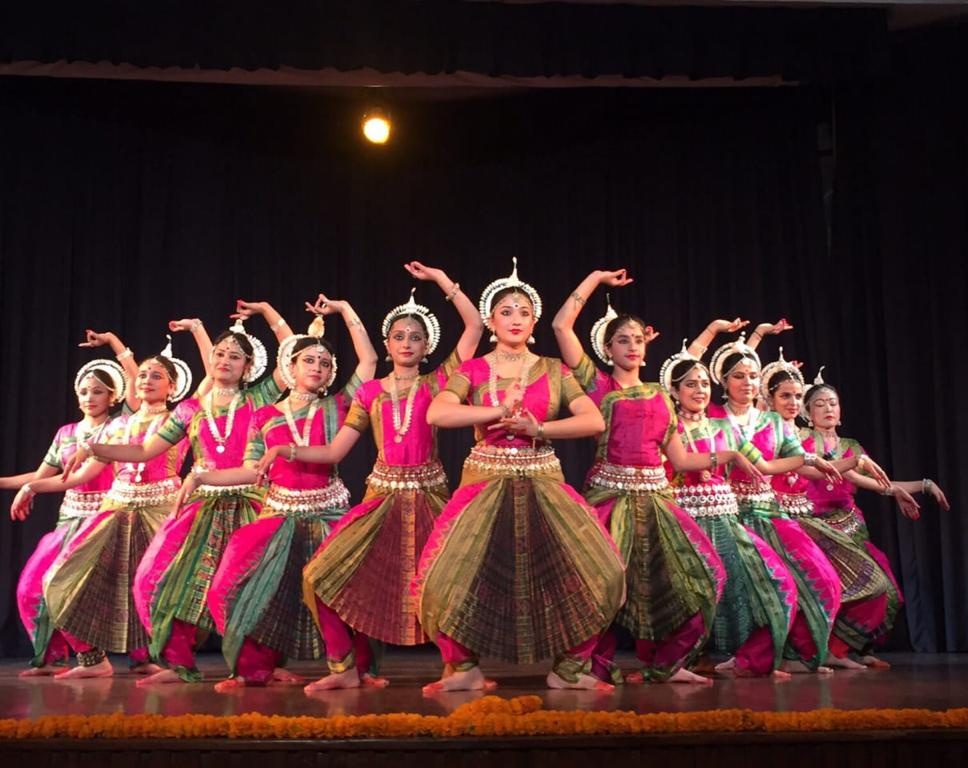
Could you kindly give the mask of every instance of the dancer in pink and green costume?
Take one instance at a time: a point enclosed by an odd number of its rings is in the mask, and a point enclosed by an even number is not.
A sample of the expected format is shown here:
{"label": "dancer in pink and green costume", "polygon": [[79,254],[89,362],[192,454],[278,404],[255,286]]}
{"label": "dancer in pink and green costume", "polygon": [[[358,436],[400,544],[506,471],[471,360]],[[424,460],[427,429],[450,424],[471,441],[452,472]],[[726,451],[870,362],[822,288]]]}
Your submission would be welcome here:
{"label": "dancer in pink and green costume", "polygon": [[[298,681],[297,677],[278,668],[285,658],[316,659],[326,654],[330,668],[340,672],[353,663],[353,648],[325,648],[311,615],[302,601],[302,569],[349,505],[349,494],[334,465],[312,464],[296,460],[294,451],[299,446],[330,444],[343,423],[353,396],[363,381],[372,378],[377,359],[361,321],[348,303],[320,296],[315,306],[306,307],[318,314],[309,334],[290,336],[279,346],[278,367],[290,391],[286,400],[258,409],[252,419],[243,467],[193,473],[186,482],[192,490],[199,485],[232,486],[256,483],[259,460],[274,446],[286,446],[285,461],[274,462],[268,473],[269,487],[258,519],[238,529],[231,537],[208,592],[208,604],[217,630],[223,637],[222,650],[233,676],[215,685],[222,692],[239,686]],[[347,326],[360,362],[346,386],[336,394],[326,395],[336,376],[336,360],[331,347],[322,337],[322,316],[339,312]],[[365,669],[369,660],[358,659]]]}
{"label": "dancer in pink and green costume", "polygon": [[819,373],[813,384],[804,395],[803,412],[811,428],[801,433],[804,446],[828,457],[835,462],[846,459],[857,460],[857,466],[845,474],[845,483],[833,484],[820,480],[811,480],[805,491],[813,506],[813,513],[827,524],[848,536],[871,556],[888,580],[886,609],[881,619],[877,614],[846,616],[836,626],[831,650],[845,661],[841,666],[851,666],[847,655],[852,652],[857,658],[856,664],[874,667],[888,667],[887,663],[873,655],[872,651],[882,642],[893,625],[898,610],[903,603],[903,596],[886,554],[871,542],[863,514],[855,501],[857,488],[863,488],[894,497],[904,515],[917,520],[921,510],[911,494],[920,492],[932,496],[943,509],[949,509],[948,501],[938,484],[927,478],[920,481],[890,481],[886,486],[883,474],[856,440],[840,437],[837,432],[841,419],[840,397],[836,389],[822,380]]}
{"label": "dancer in pink and green costume", "polygon": [[[596,459],[587,477],[585,496],[609,530],[625,560],[627,599],[616,620],[632,634],[642,671],[628,674],[625,681],[708,683],[712,681],[684,668],[709,638],[726,575],[723,565],[710,540],[688,513],[675,504],[664,466],[664,453],[679,471],[700,471],[736,460],[756,474],[748,459],[732,449],[688,453],[676,437],[676,414],[671,400],[658,384],[641,382],[640,371],[644,365],[647,345],[657,334],[637,316],[616,314],[611,308],[592,326],[591,343],[597,356],[612,367],[610,374],[597,370],[572,329],[581,310],[599,285],[623,286],[632,282],[624,270],[592,272],[566,299],[553,323],[563,358],[602,413],[607,427],[598,440]],[[609,632],[596,650],[596,674],[620,679],[610,659],[615,646]]]}
{"label": "dancer in pink and green costume", "polygon": [[[207,592],[230,535],[242,525],[255,519],[261,504],[261,490],[250,485],[231,488],[201,486],[188,499],[183,496],[149,546],[138,567],[134,582],[134,597],[140,620],[150,635],[149,652],[166,668],[140,681],[138,685],[200,681],[193,649],[215,627],[206,605]],[[140,446],[94,446],[99,456],[119,461],[147,461],[188,438],[195,467],[215,470],[241,466],[252,415],[258,408],[279,398],[281,379],[276,373],[253,387],[241,388],[261,376],[266,367],[266,352],[260,341],[245,333],[241,318],[253,313],[262,314],[281,340],[292,334],[284,321],[269,304],[239,302],[236,326],[220,335],[213,345],[203,324],[197,318],[170,322],[171,331],[190,331],[198,344],[207,375],[196,396],[180,403],[157,434]]]}
{"label": "dancer in pink and green costume", "polygon": [[[378,452],[363,501],[343,516],[304,570],[305,598],[318,623],[328,647],[349,647],[351,633],[398,645],[415,645],[429,641],[418,622],[411,588],[419,556],[449,495],[446,476],[437,456],[435,428],[426,423],[427,408],[461,360],[474,355],[483,325],[474,305],[445,272],[413,261],[404,266],[414,278],[435,281],[463,319],[465,329],[454,351],[435,372],[420,375],[419,363],[436,350],[440,337],[440,325],[435,315],[412,299],[390,310],[380,327],[393,369],[387,377],[364,383],[356,394],[345,423],[330,446],[296,447],[297,460],[334,464],[342,459],[366,429],[371,427]],[[360,673],[350,664],[343,674],[329,675],[307,686],[307,691],[384,684],[384,679]],[[287,448],[277,446],[266,451],[261,467],[270,466]]]}
{"label": "dancer in pink and green costume", "polygon": [[[798,610],[789,634],[784,654],[788,659],[797,661],[809,671],[829,672],[821,665],[827,657],[829,636],[841,602],[841,584],[838,575],[821,550],[803,530],[780,510],[771,484],[762,478],[752,478],[735,466],[727,476],[737,498],[743,523],[763,538],[785,561],[796,581]],[[753,402],[758,392],[761,365],[756,352],[746,345],[742,335],[738,341],[721,346],[712,357],[711,368],[712,380],[723,387],[727,399],[723,414],[738,444],[749,443],[756,447],[777,473],[798,469],[803,466],[814,467],[839,481],[839,473],[823,459],[804,451],[794,430],[785,424],[777,413],[760,411]],[[731,661],[720,667],[727,669],[733,665]],[[800,665],[793,665],[792,671],[800,671]]]}
{"label": "dancer in pink and green costume", "polygon": [[[43,536],[26,562],[18,580],[16,596],[21,620],[29,636],[34,652],[30,668],[22,672],[20,676],[47,676],[65,669],[70,653],[70,647],[63,635],[52,626],[43,594],[43,577],[63,549],[84,523],[98,511],[113,480],[113,467],[107,466],[92,479],[66,491],[54,530]],[[19,489],[28,483],[27,494],[33,493],[29,483],[61,475],[77,450],[79,442],[96,439],[109,423],[111,406],[125,399],[126,381],[123,369],[112,360],[98,359],[86,363],[77,373],[74,384],[80,410],[84,415],[83,421],[66,424],[57,431],[40,467],[34,472],[0,479],[0,489]],[[12,511],[12,518],[24,520],[31,509],[29,503]]]}
{"label": "dancer in pink and green costume", "polygon": [[[185,448],[174,446],[151,461],[119,464],[110,488],[98,512],[83,525],[65,547],[44,576],[44,596],[52,622],[78,655],[78,666],[64,673],[62,677],[100,677],[114,674],[105,652],[128,653],[138,672],[151,673],[159,669],[148,661],[148,636],[137,617],[131,589],[135,568],[170,510],[181,482],[177,473],[185,457]],[[140,444],[156,433],[170,415],[165,402],[181,399],[191,386],[191,374],[186,364],[171,357],[170,345],[159,355],[145,360],[139,367],[134,386],[141,405],[136,413],[117,418],[106,429],[104,443]],[[40,481],[38,490],[56,490],[88,483],[104,470],[104,463],[92,454],[90,444],[82,443],[66,470],[70,471],[83,454],[93,456],[63,481],[52,478]]]}
{"label": "dancer in pink and green costume", "polygon": [[[710,469],[680,473],[668,467],[677,503],[692,516],[710,540],[723,563],[726,579],[722,597],[717,607],[710,644],[712,651],[734,655],[736,674],[742,676],[772,676],[784,678],[789,674],[778,670],[785,642],[796,613],[796,585],[789,569],[777,553],[759,536],[742,524],[735,495],[725,478],[730,467],[719,465]],[[697,356],[720,330],[735,330],[743,321],[713,321],[692,345],[668,359],[660,369],[660,382],[678,406],[677,433],[683,447],[690,453],[741,449],[761,471],[766,468],[758,451],[748,444],[739,445],[727,423],[706,417],[711,388],[709,371]]]}
{"label": "dancer in pink and green costume", "polygon": [[[594,647],[625,599],[622,560],[591,507],[566,482],[549,440],[595,435],[605,427],[601,415],[560,360],[533,355],[526,346],[541,312],[541,300],[534,288],[518,279],[516,265],[510,277],[492,282],[483,292],[478,308],[496,343],[492,353],[463,363],[429,407],[429,423],[445,427],[475,426],[476,443],[463,467],[460,485],[438,519],[420,560],[416,583],[419,619],[425,633],[437,643],[446,666],[444,677],[424,688],[425,692],[485,688],[486,681],[478,665],[478,655],[493,656],[520,664],[554,656],[556,664],[546,678],[550,688],[612,688],[589,674]],[[571,415],[555,420],[560,408],[566,408]]]}

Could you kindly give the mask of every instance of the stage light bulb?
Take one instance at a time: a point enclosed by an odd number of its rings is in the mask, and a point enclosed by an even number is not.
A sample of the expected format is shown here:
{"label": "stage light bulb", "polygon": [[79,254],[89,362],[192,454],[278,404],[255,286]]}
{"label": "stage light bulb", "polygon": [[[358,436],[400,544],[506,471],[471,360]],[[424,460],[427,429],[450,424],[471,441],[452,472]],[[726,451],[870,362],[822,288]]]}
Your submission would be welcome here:
{"label": "stage light bulb", "polygon": [[377,144],[383,144],[387,142],[389,138],[391,130],[391,124],[389,119],[385,113],[381,110],[372,110],[363,117],[362,129],[364,136],[371,142]]}

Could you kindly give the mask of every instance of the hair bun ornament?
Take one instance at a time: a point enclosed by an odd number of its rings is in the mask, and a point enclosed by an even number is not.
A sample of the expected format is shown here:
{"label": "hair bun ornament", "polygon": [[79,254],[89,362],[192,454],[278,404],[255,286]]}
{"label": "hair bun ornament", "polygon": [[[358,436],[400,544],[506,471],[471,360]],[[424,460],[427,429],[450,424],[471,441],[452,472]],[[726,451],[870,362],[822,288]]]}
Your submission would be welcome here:
{"label": "hair bun ornament", "polygon": [[246,383],[252,383],[261,377],[267,368],[268,358],[268,354],[265,345],[256,337],[250,334],[245,330],[243,318],[239,317],[229,329],[231,332],[243,335],[248,339],[253,349],[253,360],[248,372],[242,377]]}
{"label": "hair bun ornament", "polygon": [[746,344],[745,338],[745,332],[742,332],[738,339],[721,346],[712,354],[710,365],[710,375],[715,383],[722,386],[724,378],[728,375],[729,371],[723,372],[722,368],[727,357],[734,353],[742,354],[746,358],[754,361],[758,370],[762,367],[760,359],[755,350]]}
{"label": "hair bun ornament", "polygon": [[158,356],[167,358],[175,368],[177,375],[175,385],[175,392],[168,398],[172,402],[177,402],[183,399],[187,395],[191,388],[192,382],[192,375],[191,370],[186,362],[173,356],[172,347],[172,338],[170,334],[166,334],[167,343],[165,347]]}
{"label": "hair bun ornament", "polygon": [[782,345],[779,349],[779,356],[777,360],[768,364],[762,368],[760,380],[760,393],[762,397],[766,398],[770,397],[769,389],[772,378],[776,375],[784,372],[790,375],[791,378],[803,387],[805,382],[801,371],[793,364],[784,359]]}
{"label": "hair bun ornament", "polygon": [[681,350],[665,360],[660,368],[659,375],[659,380],[660,384],[667,394],[674,399],[678,400],[678,395],[673,385],[672,378],[672,372],[678,363],[688,361],[692,361],[702,368],[705,369],[699,358],[692,354],[688,350],[688,339],[683,338]]}
{"label": "hair bun ornament", "polygon": [[[325,352],[331,356],[331,373],[329,379],[324,383],[323,395],[335,380],[337,372],[337,359],[335,354],[330,352],[321,342],[325,327],[325,322],[322,315],[317,314],[311,322],[307,330],[307,334],[293,334],[282,341],[279,345],[277,356],[277,365],[281,376],[288,389],[293,390],[297,387],[291,368],[294,354],[293,349],[300,340],[310,338],[317,341],[317,347],[320,353]],[[301,352],[312,347],[305,347]]]}
{"label": "hair bun ornament", "polygon": [[604,362],[610,365],[614,364],[606,349],[605,338],[606,329],[609,323],[618,316],[617,312],[613,309],[610,303],[610,296],[606,295],[607,308],[603,316],[594,323],[590,332],[590,340],[592,348],[598,358]]}
{"label": "hair bun ornament", "polygon": [[114,395],[111,402],[118,402],[124,398],[127,385],[127,377],[122,366],[113,360],[100,358],[86,363],[77,371],[74,382],[75,394],[79,390],[84,379],[96,370],[102,370],[108,375],[112,382],[112,391]]}
{"label": "hair bun ornament", "polygon": [[542,301],[537,291],[530,285],[520,280],[517,274],[517,257],[512,257],[513,267],[511,275],[505,278],[498,279],[490,283],[481,294],[478,307],[482,319],[486,321],[490,316],[492,308],[491,304],[496,294],[507,288],[518,288],[528,296],[533,306],[535,320],[540,319],[542,311]]}
{"label": "hair bun ornament", "polygon": [[384,318],[381,327],[381,337],[386,339],[394,321],[399,318],[411,315],[420,317],[424,322],[427,332],[427,355],[432,354],[436,349],[440,339],[440,324],[436,316],[426,306],[416,303],[414,299],[415,288],[412,286],[408,302],[397,306],[391,309]]}

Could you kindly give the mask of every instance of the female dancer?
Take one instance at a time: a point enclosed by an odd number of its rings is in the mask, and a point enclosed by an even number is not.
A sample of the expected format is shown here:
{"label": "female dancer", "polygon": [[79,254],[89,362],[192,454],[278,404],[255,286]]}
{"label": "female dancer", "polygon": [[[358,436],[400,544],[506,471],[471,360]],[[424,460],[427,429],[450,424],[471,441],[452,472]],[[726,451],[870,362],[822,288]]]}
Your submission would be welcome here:
{"label": "female dancer", "polygon": [[[592,328],[592,347],[601,360],[614,367],[610,375],[597,370],[573,330],[575,319],[598,285],[624,286],[632,282],[624,270],[592,272],[570,295],[552,322],[564,360],[605,417],[606,430],[598,440],[596,460],[588,475],[585,497],[608,528],[626,562],[626,601],[616,620],[633,634],[642,673],[627,676],[629,683],[642,681],[702,683],[712,682],[682,666],[708,639],[725,575],[723,565],[709,540],[687,513],[674,504],[663,464],[663,452],[678,470],[704,470],[736,460],[753,474],[759,474],[737,450],[721,450],[688,454],[675,436],[676,420],[672,403],[659,386],[639,380],[647,345],[656,334],[635,316],[608,311]],[[607,636],[596,651],[596,672],[618,676],[609,668],[614,642]]]}
{"label": "female dancer", "polygon": [[[135,604],[142,622],[151,637],[149,653],[167,668],[139,681],[138,685],[198,681],[202,678],[195,664],[194,649],[198,640],[215,627],[205,603],[211,582],[229,537],[238,527],[255,519],[261,504],[261,493],[253,486],[197,488],[158,531],[140,562],[134,580]],[[200,389],[208,392],[181,402],[158,433],[140,445],[90,445],[98,458],[130,462],[149,461],[188,437],[196,467],[214,470],[241,466],[250,420],[257,409],[278,399],[282,389],[278,370],[254,387],[246,387],[265,373],[267,353],[259,340],[245,333],[241,319],[255,313],[263,315],[280,340],[292,335],[287,323],[268,303],[238,302],[235,325],[218,336],[213,346],[201,320],[191,319],[170,322],[171,331],[192,331],[209,374]]]}
{"label": "female dancer", "polygon": [[[133,608],[131,582],[135,567],[169,511],[181,481],[177,474],[185,456],[185,448],[174,447],[150,462],[121,464],[100,510],[90,518],[64,548],[44,577],[44,595],[53,625],[60,630],[78,656],[78,666],[58,676],[66,678],[111,676],[114,672],[105,652],[130,653],[137,672],[152,673],[159,669],[148,661],[148,637]],[[161,354],[147,359],[139,366],[135,385],[142,404],[136,413],[115,419],[106,429],[107,442],[141,443],[155,434],[168,416],[167,401],[181,399],[191,386],[191,372],[181,360],[172,360],[170,345]],[[65,479],[48,478],[32,485],[39,492],[55,491],[87,484],[103,471],[105,462],[91,459]],[[79,447],[90,453],[88,444],[80,442]]]}
{"label": "female dancer", "polygon": [[[20,673],[22,677],[52,675],[65,668],[70,648],[62,634],[51,625],[46,604],[43,598],[43,577],[60,552],[85,521],[98,511],[113,478],[112,468],[104,466],[103,471],[89,482],[67,490],[54,530],[43,536],[21,572],[17,587],[17,602],[22,622],[30,638],[34,651],[31,668]],[[66,424],[58,430],[39,468],[34,472],[12,477],[0,478],[0,489],[18,489],[26,483],[60,475],[77,449],[78,441],[95,440],[109,421],[111,407],[125,398],[126,381],[123,369],[112,360],[98,359],[84,364],[77,373],[74,383],[79,408],[84,415],[80,422]],[[30,503],[11,510],[12,519],[24,520],[30,510]]]}
{"label": "female dancer", "polygon": [[[428,405],[460,362],[473,356],[480,338],[483,323],[472,302],[443,271],[412,262],[403,266],[417,279],[435,281],[463,319],[465,328],[454,352],[432,373],[419,375],[419,362],[435,351],[441,334],[437,317],[413,299],[389,311],[380,328],[393,369],[387,377],[367,382],[358,390],[345,423],[330,445],[295,448],[297,460],[333,464],[340,461],[370,425],[379,451],[363,501],[342,518],[304,570],[306,600],[320,626],[327,648],[350,647],[349,628],[370,638],[399,645],[414,645],[429,641],[418,623],[411,591],[417,560],[440,512],[449,497],[444,471],[436,455],[436,430],[426,423]],[[362,680],[353,664],[340,675],[329,675],[306,687],[306,691],[359,686]],[[268,450],[260,463],[260,472],[289,448],[276,445]],[[363,683],[375,684],[378,678],[364,677]]]}
{"label": "female dancer", "polygon": [[932,480],[891,482],[885,487],[885,479],[856,440],[840,437],[837,432],[841,419],[840,398],[835,388],[824,382],[819,373],[813,384],[805,393],[803,408],[811,429],[803,434],[804,447],[822,454],[832,460],[857,459],[856,468],[847,472],[843,483],[835,484],[813,479],[806,488],[807,496],[813,504],[813,512],[824,522],[847,535],[873,558],[889,580],[886,610],[881,621],[873,626],[873,617],[868,616],[866,621],[846,621],[839,624],[833,651],[846,661],[840,666],[851,666],[847,653],[854,652],[862,665],[882,668],[890,665],[871,654],[872,649],[881,642],[893,625],[897,612],[903,602],[903,596],[885,553],[871,542],[864,517],[854,500],[857,488],[864,488],[894,496],[904,514],[912,519],[919,518],[919,506],[910,494],[918,492],[931,495],[944,510],[950,509],[942,489]]}
{"label": "female dancer", "polygon": [[[780,512],[771,484],[762,478],[751,478],[738,467],[733,467],[727,478],[736,495],[743,523],[760,536],[782,557],[796,581],[798,610],[789,634],[785,655],[797,659],[810,671],[830,672],[821,664],[827,657],[828,640],[841,600],[840,579],[817,545],[792,521]],[[840,479],[839,473],[828,462],[803,449],[796,434],[776,413],[760,411],[753,402],[758,390],[761,364],[756,352],[746,345],[742,334],[739,340],[722,346],[714,353],[711,363],[711,374],[714,381],[724,388],[726,399],[725,411],[729,429],[739,443],[751,443],[771,465],[770,474],[793,470],[805,465],[815,467],[836,482]],[[725,669],[733,668],[734,661],[719,666]]]}
{"label": "female dancer", "polygon": [[[791,518],[816,542],[838,574],[842,588],[842,601],[829,642],[829,653],[826,663],[830,667],[857,668],[862,666],[847,657],[850,646],[843,638],[855,638],[857,632],[869,634],[883,624],[888,606],[890,580],[868,552],[849,537],[813,515],[813,505],[806,493],[812,479],[829,483],[820,473],[808,468],[773,476],[772,482],[777,502],[782,512]],[[782,417],[787,425],[795,428],[795,419],[801,412],[804,389],[803,379],[798,367],[784,360],[781,346],[779,359],[763,368],[760,391],[765,402]],[[880,468],[868,458],[856,455],[831,461],[841,473],[856,469],[860,464],[862,470],[869,471],[886,486],[890,484]]]}
{"label": "female dancer", "polygon": [[[727,468],[718,466],[709,470],[676,473],[673,478],[675,501],[693,517],[712,542],[725,567],[726,581],[713,626],[712,645],[715,651],[735,655],[735,674],[745,677],[771,675],[787,679],[788,673],[779,670],[784,645],[796,612],[796,586],[788,568],[770,546],[741,523],[735,495],[725,479]],[[739,443],[722,421],[707,418],[711,387],[708,369],[694,354],[684,348],[664,363],[660,371],[660,383],[678,405],[677,433],[684,448],[690,453],[735,449]],[[742,447],[756,463],[757,469],[762,469],[761,454],[745,443]]]}
{"label": "female dancer", "polygon": [[[279,346],[278,368],[290,393],[282,402],[259,409],[252,418],[243,467],[193,472],[186,481],[187,493],[204,486],[247,486],[256,482],[258,462],[269,447],[287,445],[286,462],[276,462],[269,470],[270,485],[258,519],[238,529],[229,541],[208,592],[208,606],[218,632],[223,636],[222,650],[233,676],[215,685],[222,692],[247,685],[264,685],[281,677],[276,670],[284,657],[319,658],[324,650],[309,611],[302,602],[302,569],[348,506],[349,494],[332,465],[309,464],[295,459],[295,447],[331,443],[345,418],[352,397],[362,382],[373,377],[377,357],[360,320],[348,302],[328,299],[321,294],[315,306],[307,304],[307,309],[318,314],[309,335],[292,335]],[[322,337],[322,316],[338,312],[347,326],[360,363],[341,393],[326,396],[336,374],[336,360],[331,347]],[[333,659],[334,649],[326,648],[331,670],[342,673],[352,661],[352,648]],[[281,681],[294,683],[298,678],[288,674]]]}
{"label": "female dancer", "polygon": [[[425,692],[482,688],[486,683],[476,661],[479,653],[518,663],[557,657],[547,685],[557,688],[612,688],[589,674],[591,655],[600,633],[609,625],[624,599],[624,575],[620,557],[594,513],[565,481],[549,440],[594,435],[604,427],[600,413],[559,360],[533,355],[526,346],[541,312],[541,300],[534,288],[518,279],[516,263],[510,277],[494,281],[484,290],[478,308],[497,345],[489,355],[464,362],[429,406],[429,423],[445,427],[475,426],[477,442],[464,464],[461,485],[441,514],[422,554],[417,579],[418,617],[425,633],[439,645],[446,666],[444,678],[423,688]],[[571,416],[553,421],[560,406],[567,407]]]}

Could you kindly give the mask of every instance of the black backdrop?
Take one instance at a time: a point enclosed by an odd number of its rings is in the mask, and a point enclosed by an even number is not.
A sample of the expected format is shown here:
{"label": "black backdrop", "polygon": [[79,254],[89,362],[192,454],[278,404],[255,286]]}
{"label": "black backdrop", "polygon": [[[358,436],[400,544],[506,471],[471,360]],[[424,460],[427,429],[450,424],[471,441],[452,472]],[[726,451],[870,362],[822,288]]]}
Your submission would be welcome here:
{"label": "black backdrop", "polygon": [[[214,332],[224,327],[236,297],[270,300],[297,328],[306,324],[301,302],[321,291],[351,300],[374,337],[385,310],[405,299],[411,283],[400,265],[411,258],[443,267],[473,296],[519,258],[521,276],[538,287],[546,303],[537,349],[554,354],[550,320],[558,305],[590,268],[626,266],[637,282],[612,296],[615,306],[639,312],[663,334],[650,349],[650,371],[713,317],[739,314],[756,322],[787,316],[797,330],[760,348],[771,359],[782,342],[787,356],[806,361],[810,377],[821,362],[845,399],[845,427],[899,478],[936,477],[954,502],[947,515],[927,502],[920,523],[905,521],[880,497],[863,497],[874,537],[893,559],[907,595],[908,632],[896,632],[893,645],[927,651],[968,649],[963,495],[968,458],[961,441],[968,424],[959,396],[968,377],[963,352],[968,223],[968,117],[959,90],[914,73],[903,77],[784,89],[535,91],[462,100],[386,91],[399,128],[392,146],[367,148],[357,136],[358,93],[228,86],[0,78],[0,425],[0,473],[9,474],[36,466],[56,428],[77,414],[70,384],[76,368],[93,354],[76,346],[85,327],[116,330],[140,357],[160,350],[169,318],[199,315]],[[56,499],[40,499],[27,523],[0,522],[0,656],[28,654],[13,598],[18,570],[56,517]],[[417,296],[439,313],[445,329],[441,352],[457,339],[456,317],[433,285],[420,285]],[[343,475],[357,498],[373,451],[361,445],[343,465]],[[588,444],[562,444],[568,479],[578,484],[591,454]],[[445,433],[441,451],[453,480],[470,437]],[[345,331],[331,323],[327,335],[337,343],[343,378],[352,366]],[[177,336],[175,352],[201,370],[190,338]],[[596,295],[580,321],[584,332],[604,308],[604,295]],[[252,321],[252,329],[268,340],[268,330]]]}

